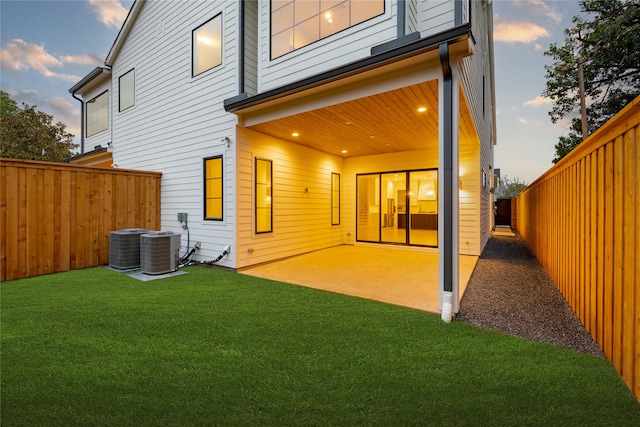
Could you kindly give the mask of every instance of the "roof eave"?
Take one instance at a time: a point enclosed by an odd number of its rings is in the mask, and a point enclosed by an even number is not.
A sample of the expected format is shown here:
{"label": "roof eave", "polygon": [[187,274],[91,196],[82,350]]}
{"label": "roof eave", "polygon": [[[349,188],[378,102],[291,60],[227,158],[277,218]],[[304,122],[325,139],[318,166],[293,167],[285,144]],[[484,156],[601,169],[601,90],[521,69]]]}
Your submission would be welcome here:
{"label": "roof eave", "polygon": [[98,77],[104,74],[111,74],[110,68],[104,67],[97,67],[89,73],[81,80],[68,90],[72,94],[77,92]]}
{"label": "roof eave", "polygon": [[135,0],[114,42],[105,60],[105,65],[112,66],[137,18],[146,0]]}
{"label": "roof eave", "polygon": [[295,93],[371,69],[427,52],[436,48],[442,43],[454,43],[470,36],[470,29],[467,23],[429,37],[423,38],[395,47],[385,50],[372,49],[372,55],[365,58],[348,64],[301,80],[290,84],[250,96],[246,94],[240,94],[224,101],[224,107],[227,112],[235,112],[268,101]]}

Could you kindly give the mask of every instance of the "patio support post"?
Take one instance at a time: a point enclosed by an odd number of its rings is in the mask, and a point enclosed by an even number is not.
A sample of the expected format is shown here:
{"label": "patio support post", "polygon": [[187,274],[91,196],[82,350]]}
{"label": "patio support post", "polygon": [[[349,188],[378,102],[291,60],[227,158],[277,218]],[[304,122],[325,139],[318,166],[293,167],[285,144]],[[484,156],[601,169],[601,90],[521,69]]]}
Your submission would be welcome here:
{"label": "patio support post", "polygon": [[457,78],[456,70],[452,69],[449,59],[449,47],[447,43],[439,45],[439,53],[443,74],[439,90],[439,190],[442,197],[439,213],[438,229],[439,263],[439,305],[442,320],[449,323],[457,312],[459,303],[458,278],[458,256],[459,248],[458,235],[459,215],[458,211],[459,197],[459,171],[458,116],[459,102]]}

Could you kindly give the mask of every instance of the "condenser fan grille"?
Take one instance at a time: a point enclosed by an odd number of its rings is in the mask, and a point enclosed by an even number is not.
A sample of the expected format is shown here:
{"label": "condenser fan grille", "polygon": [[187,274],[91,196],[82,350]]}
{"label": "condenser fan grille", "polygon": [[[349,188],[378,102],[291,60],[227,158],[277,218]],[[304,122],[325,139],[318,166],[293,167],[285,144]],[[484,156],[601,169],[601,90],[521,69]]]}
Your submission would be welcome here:
{"label": "condenser fan grille", "polygon": [[140,236],[148,232],[148,230],[140,228],[133,228],[129,229],[123,229],[116,231],[112,231],[110,234],[109,259],[109,266],[118,269],[126,269],[139,268],[141,264],[140,259]]}

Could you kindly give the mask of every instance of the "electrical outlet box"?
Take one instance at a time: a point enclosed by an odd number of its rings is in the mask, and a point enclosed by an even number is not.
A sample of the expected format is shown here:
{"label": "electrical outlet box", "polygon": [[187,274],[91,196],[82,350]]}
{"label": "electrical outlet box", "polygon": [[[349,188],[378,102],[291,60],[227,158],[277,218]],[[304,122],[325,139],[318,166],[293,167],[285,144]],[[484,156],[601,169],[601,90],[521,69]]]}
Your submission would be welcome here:
{"label": "electrical outlet box", "polygon": [[180,222],[187,222],[187,217],[188,217],[187,213],[178,213],[177,216],[177,220]]}

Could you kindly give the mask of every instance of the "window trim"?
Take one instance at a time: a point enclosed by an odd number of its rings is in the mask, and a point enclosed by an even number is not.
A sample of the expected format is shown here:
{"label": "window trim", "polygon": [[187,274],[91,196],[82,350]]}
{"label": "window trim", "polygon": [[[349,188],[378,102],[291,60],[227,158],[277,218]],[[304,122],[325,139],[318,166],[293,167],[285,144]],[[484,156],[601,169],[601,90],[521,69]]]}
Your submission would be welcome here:
{"label": "window trim", "polygon": [[[264,234],[273,232],[273,161],[265,158],[255,157],[254,164],[254,228],[255,234]],[[258,199],[259,195],[257,190],[258,188],[258,162],[265,162],[269,164],[270,182],[261,183],[259,184],[268,185],[269,190],[268,195],[271,200],[271,206],[269,209],[269,227],[265,230],[258,230]]]}
{"label": "window trim", "polygon": [[[203,219],[209,221],[224,221],[224,164],[223,155],[221,154],[219,155],[203,158]],[[220,178],[221,194],[220,198],[221,204],[221,208],[220,217],[208,216],[207,203],[208,198],[207,195],[207,186],[208,182],[207,169],[207,162],[220,159],[220,169],[221,173]]]}
{"label": "window trim", "polygon": [[[340,225],[341,221],[341,177],[339,173],[333,172],[331,174],[331,225]],[[337,221],[334,217],[334,213],[336,206],[334,206],[334,195],[337,191],[338,202],[337,211]],[[336,191],[334,188],[334,178],[337,178],[338,182],[338,188]]]}
{"label": "window trim", "polygon": [[[273,1],[271,0],[269,2],[269,60],[274,61],[300,50],[324,40],[331,38],[331,37],[370,21],[381,16],[384,16],[387,12],[387,0],[378,0],[383,4],[383,9],[381,13],[371,17],[352,25],[351,24],[345,28],[334,33],[329,34],[323,37],[321,35],[318,39],[300,47],[274,57],[273,48],[273,38],[274,34],[272,33],[273,25]],[[295,21],[292,28],[292,30],[296,26]],[[321,0],[314,0],[320,3]],[[355,0],[347,0],[350,2]],[[323,13],[320,10],[320,15]]]}
{"label": "window trim", "polygon": [[[214,16],[192,30],[191,35],[191,43],[192,47],[191,58],[191,74],[192,78],[199,76],[205,73],[222,65],[223,61],[224,32],[223,23],[222,12],[220,12]],[[197,31],[209,23],[213,21],[218,18],[220,18],[220,62],[208,69],[196,73],[195,66],[195,61],[196,47],[194,38]]]}
{"label": "window trim", "polygon": [[[118,78],[118,102],[119,112],[122,112],[135,106],[135,88],[136,84],[135,67],[122,74]],[[133,100],[132,104],[122,109],[122,86],[121,82],[123,77],[127,76],[127,75],[133,71]]]}
{"label": "window trim", "polygon": [[[109,89],[105,89],[103,92],[95,96],[85,103],[85,118],[84,116],[85,124],[85,137],[88,138],[93,136],[101,132],[108,130],[110,126],[110,108],[109,103],[110,105],[110,100],[108,95]],[[97,99],[107,93],[107,106],[106,110],[107,116],[107,124],[106,128],[94,132],[89,135],[89,104],[93,103]]]}

